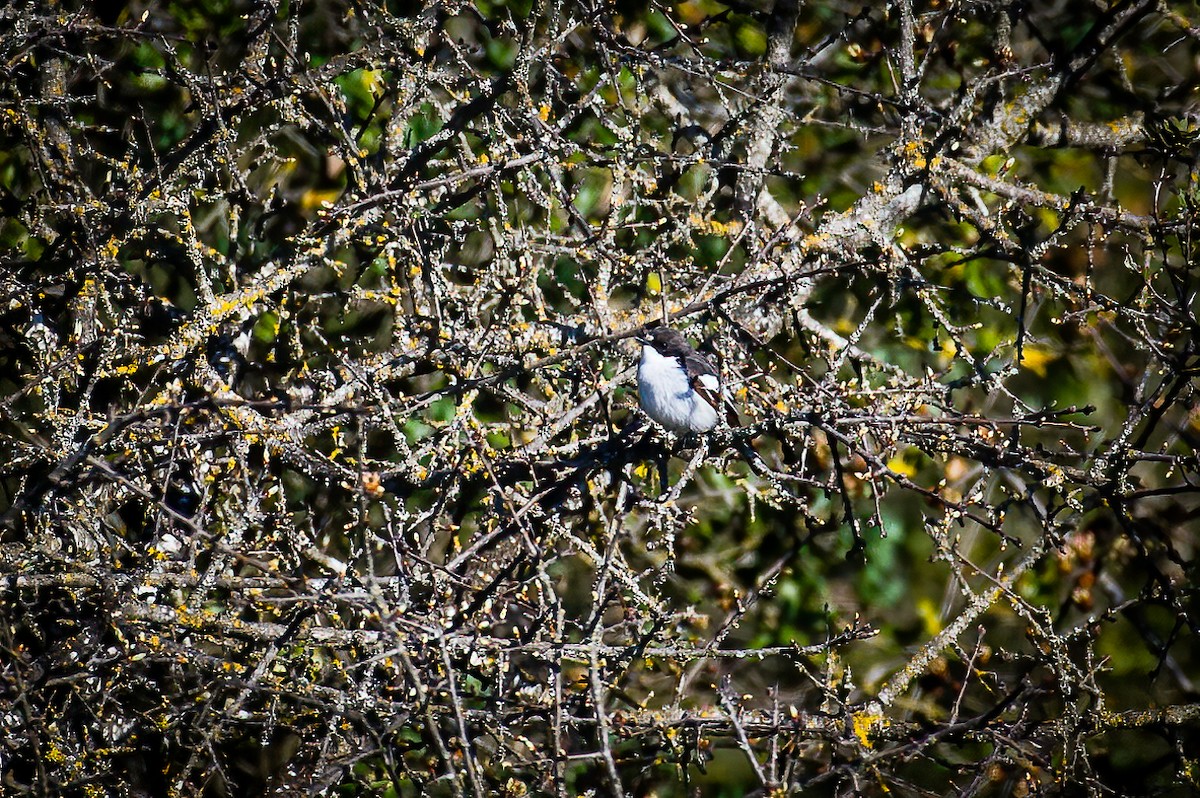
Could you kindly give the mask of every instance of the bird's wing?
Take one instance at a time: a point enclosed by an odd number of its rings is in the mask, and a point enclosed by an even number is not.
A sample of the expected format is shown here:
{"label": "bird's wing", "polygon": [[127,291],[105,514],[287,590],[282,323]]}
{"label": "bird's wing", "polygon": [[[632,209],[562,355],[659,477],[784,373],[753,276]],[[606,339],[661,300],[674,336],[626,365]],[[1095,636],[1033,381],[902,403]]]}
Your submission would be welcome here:
{"label": "bird's wing", "polygon": [[693,352],[681,359],[691,386],[705,401],[719,413],[723,413],[729,426],[737,426],[739,422],[736,412],[724,395],[718,374],[711,362],[698,353]]}

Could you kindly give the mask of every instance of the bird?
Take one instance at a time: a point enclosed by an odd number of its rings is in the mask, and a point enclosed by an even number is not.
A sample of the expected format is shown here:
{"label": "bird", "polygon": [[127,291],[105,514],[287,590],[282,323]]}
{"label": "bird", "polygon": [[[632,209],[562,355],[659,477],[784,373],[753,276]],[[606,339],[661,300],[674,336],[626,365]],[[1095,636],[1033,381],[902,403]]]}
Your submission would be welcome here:
{"label": "bird", "polygon": [[661,325],[636,337],[642,346],[638,372],[638,387],[640,404],[649,417],[671,431],[686,434],[705,433],[717,426],[723,416],[730,426],[737,426],[737,416],[725,398],[718,372],[709,360],[695,350],[678,331]]}

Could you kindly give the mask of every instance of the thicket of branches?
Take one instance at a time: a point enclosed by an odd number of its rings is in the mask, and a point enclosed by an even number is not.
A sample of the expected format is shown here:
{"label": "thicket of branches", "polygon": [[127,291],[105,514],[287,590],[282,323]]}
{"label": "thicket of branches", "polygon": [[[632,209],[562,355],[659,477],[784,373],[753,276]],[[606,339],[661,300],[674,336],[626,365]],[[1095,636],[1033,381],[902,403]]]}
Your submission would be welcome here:
{"label": "thicket of branches", "polygon": [[[1200,11],[1187,2],[684,2],[673,4],[478,1],[429,3],[13,4],[0,11],[0,443],[0,789],[6,794],[71,795],[425,794],[1184,795],[1200,790],[1200,647],[1197,643],[1198,328]],[[636,407],[634,334],[665,317],[720,363],[743,424],[682,441],[650,424]]]}

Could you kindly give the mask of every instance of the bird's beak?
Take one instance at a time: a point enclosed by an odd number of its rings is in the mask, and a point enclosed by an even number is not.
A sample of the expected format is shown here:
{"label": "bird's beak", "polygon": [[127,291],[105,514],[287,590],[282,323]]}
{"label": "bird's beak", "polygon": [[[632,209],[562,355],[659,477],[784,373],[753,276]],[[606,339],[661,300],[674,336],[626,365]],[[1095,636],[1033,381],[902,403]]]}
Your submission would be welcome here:
{"label": "bird's beak", "polygon": [[643,345],[649,345],[649,338],[643,334],[640,333],[634,336],[634,340]]}

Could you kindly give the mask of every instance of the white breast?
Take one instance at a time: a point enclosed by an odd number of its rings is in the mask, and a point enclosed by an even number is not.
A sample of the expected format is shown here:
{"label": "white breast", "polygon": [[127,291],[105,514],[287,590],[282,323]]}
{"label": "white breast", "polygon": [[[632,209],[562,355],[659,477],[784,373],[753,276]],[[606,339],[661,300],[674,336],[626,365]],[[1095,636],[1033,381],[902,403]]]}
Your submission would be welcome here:
{"label": "white breast", "polygon": [[692,389],[685,373],[676,358],[661,356],[652,346],[644,345],[638,371],[639,395],[641,406],[650,417],[667,428],[682,432],[704,432],[713,428],[718,420],[718,413]]}

